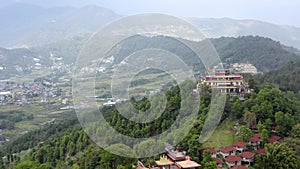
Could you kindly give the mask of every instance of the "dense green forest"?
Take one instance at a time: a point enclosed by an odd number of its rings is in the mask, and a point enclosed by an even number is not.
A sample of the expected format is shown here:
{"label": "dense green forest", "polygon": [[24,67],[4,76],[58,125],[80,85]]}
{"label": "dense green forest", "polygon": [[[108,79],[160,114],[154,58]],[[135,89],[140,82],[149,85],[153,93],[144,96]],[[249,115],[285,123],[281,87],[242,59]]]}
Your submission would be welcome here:
{"label": "dense green forest", "polygon": [[268,72],[263,76],[262,76],[260,80],[261,82],[270,83],[275,85],[284,91],[292,91],[295,93],[300,94],[299,92],[300,88],[300,76],[299,78],[300,70],[300,61],[291,61],[291,62],[276,70]]}
{"label": "dense green forest", "polygon": [[230,38],[226,37],[215,39],[211,39],[211,41],[214,45],[219,54],[222,61],[226,63],[246,63],[248,62],[252,64],[257,67],[259,71],[266,72],[276,69],[285,65],[290,61],[295,61],[300,59],[299,51],[293,48],[287,47],[271,39],[257,36],[244,36],[246,37]]}
{"label": "dense green forest", "polygon": [[[85,132],[79,127],[78,122],[74,119],[52,124],[41,129],[24,135],[5,146],[1,153],[4,157],[0,163],[0,166],[7,168],[11,167],[16,168],[105,168],[109,169],[114,168],[130,168],[136,163],[137,159],[133,159],[116,156],[98,147],[90,140]],[[265,144],[267,150],[271,152],[280,150],[281,153],[290,154],[293,160],[288,161],[288,158],[280,157],[281,163],[274,164],[275,168],[286,163],[292,164],[287,166],[298,166],[299,155],[300,111],[300,102],[295,99],[293,95],[289,95],[285,92],[267,85],[258,85],[253,93],[246,98],[246,101],[242,102],[236,97],[232,102],[227,99],[222,119],[238,120],[241,125],[250,126],[258,123],[259,130],[265,130],[270,131],[271,126],[276,125],[278,134],[283,137],[290,137],[283,142],[274,145]],[[115,107],[104,107],[102,111],[106,119],[115,129],[124,134],[137,137],[146,137],[160,133],[166,129],[171,124],[177,115],[176,111],[180,108],[180,91],[178,86],[173,86],[170,90],[166,91],[168,100],[168,104],[165,113],[153,123],[137,124],[122,117],[115,109]],[[210,106],[210,95],[211,89],[207,86],[202,86],[200,105],[200,109],[194,126],[187,135],[180,143],[195,160],[201,162],[199,151],[202,145],[198,142],[199,132],[202,128]],[[149,99],[138,100],[132,99],[131,102],[138,110],[145,110],[149,108]],[[275,158],[266,157],[262,155],[257,157],[254,167],[258,169],[267,163],[274,162]],[[153,160],[158,158],[158,156],[150,158],[140,159],[147,164],[153,164]],[[121,151],[126,151],[125,146],[119,145]],[[22,150],[28,152],[23,155],[19,154]],[[267,138],[273,133],[267,132]],[[208,166],[211,164],[206,164],[202,162],[203,166]],[[240,133],[246,133],[249,131],[245,130]],[[247,134],[251,136],[251,132]],[[207,163],[212,163],[208,160]]]}
{"label": "dense green forest", "polygon": [[13,111],[1,112],[0,115],[0,129],[14,129],[15,125],[15,123],[19,122],[23,120],[33,120],[33,114],[28,115],[26,116],[24,112],[20,111],[16,111],[12,110]]}
{"label": "dense green forest", "polygon": [[[252,93],[245,96],[245,101],[240,101],[238,97],[227,96],[224,112],[220,121],[227,120],[238,123],[240,127],[238,137],[246,142],[253,134],[249,127],[256,124],[263,135],[263,146],[266,150],[265,154],[256,156],[253,167],[258,169],[265,168],[299,168],[300,146],[300,109],[299,92],[300,88],[298,75],[300,63],[300,57],[297,50],[283,46],[279,43],[267,38],[248,36],[248,37],[211,39],[211,41],[219,53],[222,60],[228,63],[241,62],[249,62],[255,65],[261,71],[268,72],[263,75],[247,77],[250,88],[255,89]],[[130,168],[139,160],[122,157],[112,154],[97,146],[83,130],[75,117],[71,117],[63,121],[57,121],[52,124],[47,124],[38,130],[32,131],[6,143],[0,150],[0,168],[15,168],[19,169],[30,168],[99,168],[116,169]],[[133,137],[140,138],[154,136],[167,130],[178,117],[181,101],[180,89],[177,85],[162,91],[166,93],[167,101],[166,108],[162,115],[154,121],[149,123],[136,123],[122,116],[114,106],[101,108],[102,113],[109,124],[120,133]],[[182,57],[188,65],[194,67],[194,71],[198,71],[204,68],[200,60],[185,46],[178,41],[167,37],[151,37],[135,36],[123,42],[123,47],[114,49],[109,55],[116,55],[116,62],[120,62],[124,56],[134,51],[152,47],[166,49]],[[196,161],[202,164],[202,168],[216,168],[215,163],[207,155],[202,156],[199,150],[203,148],[198,139],[211,106],[211,89],[207,86],[201,86],[199,106],[199,111],[192,128],[179,144],[184,147],[188,154]],[[0,129],[13,128],[15,123],[23,119],[32,120],[33,116],[26,116],[21,112],[0,113]],[[132,98],[130,101],[138,111],[147,111],[151,105],[147,97],[140,100]],[[281,143],[267,144],[268,138],[276,134],[284,138]],[[146,164],[152,164],[159,156],[141,159]],[[142,79],[132,81],[132,86],[136,86],[146,82]],[[120,151],[127,151],[127,147],[119,144]],[[272,127],[276,126],[276,133],[270,132]],[[194,89],[197,84],[190,84]],[[154,72],[145,72],[145,74]]]}
{"label": "dense green forest", "polygon": [[[271,39],[257,36],[242,36],[244,37],[233,38],[225,37],[214,39],[210,39],[210,41],[217,51],[220,57],[222,62],[227,63],[250,63],[257,67],[259,71],[265,72],[276,69],[286,64],[290,61],[295,61],[300,59],[300,55],[298,50],[294,48],[287,47]],[[187,65],[192,66],[196,71],[203,70],[203,66],[202,62],[198,58],[191,50],[180,41],[170,37],[157,36],[153,37],[135,36],[125,40],[120,43],[120,47],[112,50],[110,54],[116,57],[117,64],[119,60],[123,60],[125,56],[139,50],[150,48],[157,48],[167,50],[175,54],[185,61]],[[188,42],[191,43],[198,43],[199,47],[200,46],[207,42],[199,41],[201,42]]]}

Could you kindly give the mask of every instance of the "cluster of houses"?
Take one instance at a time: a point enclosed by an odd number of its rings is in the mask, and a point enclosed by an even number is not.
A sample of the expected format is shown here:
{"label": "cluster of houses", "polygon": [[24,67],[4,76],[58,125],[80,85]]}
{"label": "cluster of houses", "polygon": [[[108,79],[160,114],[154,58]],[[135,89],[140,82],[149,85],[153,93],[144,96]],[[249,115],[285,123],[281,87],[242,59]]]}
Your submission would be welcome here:
{"label": "cluster of houses", "polygon": [[[229,168],[230,169],[248,169],[248,166],[253,165],[254,159],[256,155],[265,153],[265,149],[262,146],[262,142],[261,133],[256,133],[246,142],[242,141],[238,141],[229,146],[222,147],[218,150],[211,148],[205,148],[200,150],[202,158],[205,151],[209,151],[212,158],[216,161],[218,168],[223,169]],[[145,166],[140,160],[137,165],[133,167],[136,169],[198,169],[201,165],[194,161],[186,153],[181,146],[176,148],[168,144],[165,148],[166,152],[166,156],[161,156],[159,160],[155,161],[155,166]],[[271,143],[281,141],[281,137],[274,135],[268,138],[268,142]]]}
{"label": "cluster of houses", "polygon": [[251,75],[261,73],[263,72],[258,72],[257,68],[253,65],[250,63],[233,63],[235,64],[231,64],[231,70],[239,74],[253,74]]}
{"label": "cluster of houses", "polygon": [[[219,150],[217,150],[213,148],[205,148],[201,150],[202,153],[206,151],[210,151],[212,158],[214,158],[219,168],[241,169],[247,169],[249,165],[253,164],[254,159],[255,155],[261,154],[265,152],[264,148],[260,148],[262,147],[262,142],[261,133],[256,133],[246,142],[240,141],[233,143],[232,146],[221,147]],[[281,137],[275,135],[270,137],[269,136],[268,142],[271,143],[277,142],[281,140]]]}
{"label": "cluster of houses", "polygon": [[186,153],[181,146],[177,147],[176,148],[171,145],[166,145],[165,148],[166,152],[166,156],[161,156],[159,160],[155,161],[155,165],[150,166],[146,166],[140,161],[139,160],[137,166],[134,166],[135,169],[194,169],[200,167],[200,164],[192,160],[192,158],[186,154]]}
{"label": "cluster of houses", "polygon": [[0,82],[0,104],[4,105],[5,104],[10,104],[21,105],[39,103],[43,102],[47,103],[49,102],[49,98],[55,98],[59,96],[60,96],[60,92],[61,92],[58,87],[48,86],[41,82],[34,82],[29,84],[19,83],[7,81],[2,81],[4,82]]}

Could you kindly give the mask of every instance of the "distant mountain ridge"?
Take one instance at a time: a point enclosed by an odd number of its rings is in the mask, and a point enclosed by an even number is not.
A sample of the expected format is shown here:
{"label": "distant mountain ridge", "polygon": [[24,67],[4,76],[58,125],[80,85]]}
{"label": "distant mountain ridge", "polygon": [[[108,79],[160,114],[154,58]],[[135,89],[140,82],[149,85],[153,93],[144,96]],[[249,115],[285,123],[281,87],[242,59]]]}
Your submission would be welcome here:
{"label": "distant mountain ridge", "polygon": [[[70,39],[85,36],[89,36],[103,26],[122,16],[108,9],[94,5],[86,6],[81,8],[69,7],[56,7],[48,8],[22,3],[15,3],[1,8],[0,9],[0,46],[12,48],[13,47],[26,47],[41,46],[66,39]],[[207,38],[231,37],[246,36],[248,35],[268,37],[288,46],[292,46],[300,49],[300,28],[288,26],[277,25],[255,20],[238,20],[227,18],[185,18],[190,22],[199,28]]]}
{"label": "distant mountain ridge", "polygon": [[247,36],[249,35],[267,37],[280,42],[288,46],[292,46],[300,49],[300,28],[292,26],[282,25],[278,25],[256,20],[237,20],[229,18],[187,18],[187,20],[194,24],[198,29],[202,31],[204,35],[210,38],[229,37]]}
{"label": "distant mountain ridge", "polygon": [[88,36],[95,31],[104,25],[120,17],[121,16],[108,9],[96,6],[86,6],[82,8],[66,7],[43,8],[38,6],[20,3],[17,3],[0,9],[0,46],[5,47],[26,47],[39,46],[60,41],[64,39],[73,38],[84,35]]}

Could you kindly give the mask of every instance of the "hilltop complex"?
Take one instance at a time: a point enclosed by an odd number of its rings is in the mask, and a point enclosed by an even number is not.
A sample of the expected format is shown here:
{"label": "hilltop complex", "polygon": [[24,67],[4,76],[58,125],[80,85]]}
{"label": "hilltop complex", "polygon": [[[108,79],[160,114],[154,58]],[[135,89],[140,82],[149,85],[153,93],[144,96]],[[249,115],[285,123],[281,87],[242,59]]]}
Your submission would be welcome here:
{"label": "hilltop complex", "polygon": [[232,95],[242,95],[250,92],[247,84],[244,80],[242,75],[238,74],[233,74],[230,70],[226,69],[214,69],[214,70],[207,72],[204,78],[202,80],[201,78],[201,83],[204,84],[211,86],[211,88],[215,88],[220,90],[222,94],[223,93],[228,93]]}

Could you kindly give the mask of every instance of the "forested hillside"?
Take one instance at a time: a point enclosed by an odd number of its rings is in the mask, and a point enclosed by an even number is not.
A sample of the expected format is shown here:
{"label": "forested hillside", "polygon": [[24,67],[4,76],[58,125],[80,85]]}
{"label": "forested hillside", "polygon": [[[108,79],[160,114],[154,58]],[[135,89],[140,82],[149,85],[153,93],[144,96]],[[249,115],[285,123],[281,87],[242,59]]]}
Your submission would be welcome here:
{"label": "forested hillside", "polygon": [[244,36],[246,37],[231,38],[225,37],[217,39],[211,39],[212,42],[215,46],[223,62],[234,63],[246,63],[248,62],[254,65],[260,71],[266,72],[270,70],[276,69],[286,64],[290,61],[300,60],[300,56],[296,49],[286,47],[279,42],[273,41],[272,39],[261,37],[255,36]]}
{"label": "forested hillside", "polygon": [[262,82],[270,83],[275,85],[279,87],[281,90],[288,91],[286,90],[292,91],[298,94],[299,94],[300,86],[300,61],[296,61],[292,62],[292,61],[287,64],[283,66],[283,67],[269,72],[264,75],[261,79]]}
{"label": "forested hillside", "polygon": [[[96,146],[88,137],[75,121],[71,122],[67,122],[54,124],[36,132],[29,133],[5,146],[1,153],[4,157],[0,166],[7,168],[11,167],[19,169],[24,168],[100,168],[110,169],[131,168],[138,160],[116,156]],[[271,126],[276,126],[277,135],[290,138],[284,140],[282,151],[293,156],[293,160],[284,166],[299,166],[298,160],[295,161],[295,153],[299,154],[299,138],[300,106],[300,102],[292,98],[284,92],[266,85],[257,85],[255,91],[242,102],[236,97],[232,102],[228,99],[226,103],[222,119],[229,119],[238,123],[240,130],[238,137],[242,140],[249,138],[254,134],[246,127],[257,124],[260,132],[263,130],[269,131],[266,135],[267,138],[275,134],[271,130]],[[170,89],[167,93],[168,102],[167,107],[161,118],[157,119],[154,123],[137,124],[122,117],[115,109],[115,107],[107,107],[103,108],[103,114],[110,125],[120,132],[128,136],[145,137],[161,133],[173,123],[173,119],[176,118],[180,101],[179,88],[176,86]],[[199,151],[203,146],[198,142],[199,135],[207,115],[210,105],[210,90],[208,86],[203,86],[201,93],[200,110],[194,126],[188,134],[180,143],[192,158],[205,166],[205,162],[201,162]],[[266,162],[271,163],[275,168],[286,163],[290,159],[283,157],[279,158],[282,162],[277,164],[273,164],[274,158],[267,159],[263,156],[257,156],[257,160],[254,167],[260,169],[264,166]],[[146,98],[139,101],[132,99],[131,101],[136,108],[140,110],[145,110],[149,108],[149,102]],[[158,159],[158,155],[156,157],[141,159],[145,164],[154,164],[154,159]],[[126,145],[118,144],[119,150],[125,153],[129,150]],[[265,146],[269,146],[268,151],[271,151],[279,145],[275,144],[273,146],[265,143]],[[17,152],[29,149],[29,151],[22,155]]]}
{"label": "forested hillside", "polygon": [[[278,68],[292,61],[296,61],[300,59],[300,54],[296,49],[287,47],[268,38],[249,36],[233,38],[226,37],[215,39],[211,39],[212,44],[214,45],[222,61],[229,64],[232,63],[250,63],[257,67],[259,71],[267,72]],[[71,39],[29,49],[16,49],[10,50],[4,49],[0,49],[0,66],[6,69],[0,70],[1,78],[8,77],[15,75],[20,75],[29,74],[34,68],[36,63],[41,64],[41,69],[46,69],[53,64],[50,58],[61,58],[64,64],[74,64],[80,51],[87,39],[84,35],[75,39]],[[189,48],[179,41],[171,37],[157,36],[152,37],[138,36],[134,36],[123,41],[118,46],[117,44],[108,55],[115,57],[115,65],[125,57],[133,52],[149,48],[156,48],[169,51],[175,54],[185,61],[186,64],[192,67],[195,72],[202,71],[203,73],[204,68],[203,64],[199,58]],[[194,43],[198,43],[197,45],[201,46],[204,42],[191,42]],[[37,58],[41,60],[35,63],[33,58]],[[12,59],[14,62],[10,63]]]}

